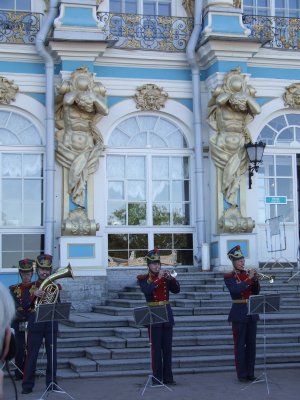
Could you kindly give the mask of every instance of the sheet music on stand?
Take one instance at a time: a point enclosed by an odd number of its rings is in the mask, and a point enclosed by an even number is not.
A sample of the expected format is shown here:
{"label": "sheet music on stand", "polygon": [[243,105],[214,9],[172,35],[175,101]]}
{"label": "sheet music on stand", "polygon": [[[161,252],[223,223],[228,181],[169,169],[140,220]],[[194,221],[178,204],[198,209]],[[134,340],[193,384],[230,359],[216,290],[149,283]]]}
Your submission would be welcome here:
{"label": "sheet music on stand", "polygon": [[266,267],[270,269],[277,265],[283,268],[287,267],[283,263],[287,264],[289,266],[294,268],[293,264],[285,257],[281,254],[286,250],[286,239],[285,226],[283,216],[277,216],[265,220],[266,244],[267,252],[272,254],[272,257],[267,260],[263,266],[262,269]]}
{"label": "sheet music on stand", "polygon": [[[140,307],[134,309],[134,319],[137,326],[149,326],[149,349],[150,367],[150,371],[152,371],[152,326],[159,323],[163,323],[169,321],[166,305],[159,306],[151,307],[146,306]],[[154,381],[158,382],[158,385],[154,387],[164,387],[171,391],[173,390],[150,373],[147,380],[143,390],[141,394],[143,396],[146,389],[150,384],[150,383]]]}
{"label": "sheet music on stand", "polygon": [[[244,390],[253,384],[261,382],[266,382],[267,391],[269,396],[269,380],[267,374],[266,367],[266,314],[269,313],[280,312],[280,294],[274,294],[254,295],[250,296],[247,304],[248,308],[248,315],[261,314],[263,319],[263,338],[264,372],[252,382],[241,390]],[[273,384],[275,382],[270,380]]]}

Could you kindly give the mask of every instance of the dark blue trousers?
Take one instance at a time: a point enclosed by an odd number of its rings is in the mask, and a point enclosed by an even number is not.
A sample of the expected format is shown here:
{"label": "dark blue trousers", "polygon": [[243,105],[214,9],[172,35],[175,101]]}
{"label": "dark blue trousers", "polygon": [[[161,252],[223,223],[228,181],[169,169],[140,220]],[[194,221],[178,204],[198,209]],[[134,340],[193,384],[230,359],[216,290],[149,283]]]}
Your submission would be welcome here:
{"label": "dark blue trousers", "polygon": [[244,322],[232,322],[232,328],[234,343],[234,347],[235,363],[237,375],[238,378],[254,377],[254,373],[256,353],[256,341],[257,321],[252,321],[251,317]]}
{"label": "dark blue trousers", "polygon": [[152,324],[151,335],[149,329],[148,329],[150,341],[152,341],[152,366],[153,376],[157,379],[162,382],[168,383],[173,381],[172,366],[172,348],[173,326],[166,324],[157,324],[153,325]]}
{"label": "dark blue trousers", "polygon": [[19,327],[19,321],[14,321],[12,324],[12,328],[14,329],[15,339],[16,348],[15,359],[15,363],[18,369],[15,370],[15,374],[16,378],[21,378],[23,377],[22,373],[24,368],[25,357],[26,345],[25,335],[25,331],[23,330],[20,331]]}
{"label": "dark blue trousers", "polygon": [[[27,354],[24,371],[23,381],[22,385],[23,389],[33,389],[35,381],[35,374],[38,354],[44,337],[45,340],[45,346],[47,358],[46,379],[46,387],[48,387],[51,382],[56,382],[57,361],[56,348],[57,339],[58,323],[56,322],[53,323],[53,338],[52,335],[52,322],[43,322],[41,323],[34,323],[34,325],[29,326],[27,348]],[[52,345],[53,347],[53,364],[52,361]],[[53,365],[53,371],[51,370]]]}

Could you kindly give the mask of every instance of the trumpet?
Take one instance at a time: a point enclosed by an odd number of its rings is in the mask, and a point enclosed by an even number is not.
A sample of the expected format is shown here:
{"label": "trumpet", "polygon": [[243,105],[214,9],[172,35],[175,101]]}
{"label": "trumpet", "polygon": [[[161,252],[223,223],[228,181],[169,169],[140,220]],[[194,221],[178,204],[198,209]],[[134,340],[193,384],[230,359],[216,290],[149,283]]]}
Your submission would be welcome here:
{"label": "trumpet", "polygon": [[[268,280],[270,284],[274,283],[275,279],[275,275],[267,275],[260,273],[255,270],[255,275],[253,276],[256,276],[258,280]],[[250,272],[250,270],[247,270],[248,275]]]}
{"label": "trumpet", "polygon": [[176,278],[177,274],[177,272],[173,269],[174,270],[169,271],[171,270],[162,270],[163,275],[162,276],[166,279]]}
{"label": "trumpet", "polygon": [[275,275],[267,275],[260,273],[256,273],[256,276],[257,274],[259,280],[264,280],[264,279],[269,281],[270,284],[274,283],[275,279]]}

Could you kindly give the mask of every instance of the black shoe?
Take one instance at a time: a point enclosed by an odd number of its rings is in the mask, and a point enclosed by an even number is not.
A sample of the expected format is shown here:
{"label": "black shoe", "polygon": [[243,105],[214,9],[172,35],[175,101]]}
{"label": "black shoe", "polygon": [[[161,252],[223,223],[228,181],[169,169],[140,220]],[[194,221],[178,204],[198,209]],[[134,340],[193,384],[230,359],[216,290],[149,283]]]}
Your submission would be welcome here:
{"label": "black shoe", "polygon": [[249,376],[246,378],[250,381],[253,381],[257,380],[257,377],[255,376]]}
{"label": "black shoe", "polygon": [[177,384],[175,380],[171,380],[173,381],[163,381],[164,384],[169,385],[176,385]]}
{"label": "black shoe", "polygon": [[241,377],[237,379],[240,381],[238,382],[247,383],[248,382],[248,378],[246,377]]}
{"label": "black shoe", "polygon": [[28,394],[32,392],[32,389],[28,388],[24,388],[21,393],[24,394]]}

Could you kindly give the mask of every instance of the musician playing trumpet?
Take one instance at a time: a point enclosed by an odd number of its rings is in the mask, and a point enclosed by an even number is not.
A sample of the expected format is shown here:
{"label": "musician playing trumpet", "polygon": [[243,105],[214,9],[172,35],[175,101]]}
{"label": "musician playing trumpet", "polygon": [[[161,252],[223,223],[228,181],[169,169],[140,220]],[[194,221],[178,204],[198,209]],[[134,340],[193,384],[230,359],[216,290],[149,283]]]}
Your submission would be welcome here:
{"label": "musician playing trumpet", "polygon": [[151,352],[152,350],[152,369],[153,373],[152,384],[153,386],[162,384],[175,385],[176,383],[173,377],[172,368],[172,343],[174,319],[169,299],[169,292],[176,293],[180,293],[180,286],[174,275],[169,271],[161,269],[160,255],[157,247],[155,249],[148,252],[145,258],[148,266],[148,273],[137,277],[139,285],[146,298],[147,304],[150,307],[165,305],[168,313],[168,322],[158,323],[148,326],[149,336],[152,343]]}
{"label": "musician playing trumpet", "polygon": [[234,345],[235,362],[237,377],[240,382],[247,382],[256,380],[254,373],[256,353],[256,342],[257,322],[259,318],[258,314],[247,315],[248,311],[247,303],[250,296],[259,294],[260,286],[256,270],[252,269],[247,271],[244,269],[245,265],[245,259],[240,247],[237,245],[230,250],[227,254],[233,265],[233,271],[224,275],[224,281],[230,293],[232,300],[232,304],[228,319],[232,324],[232,329]]}

